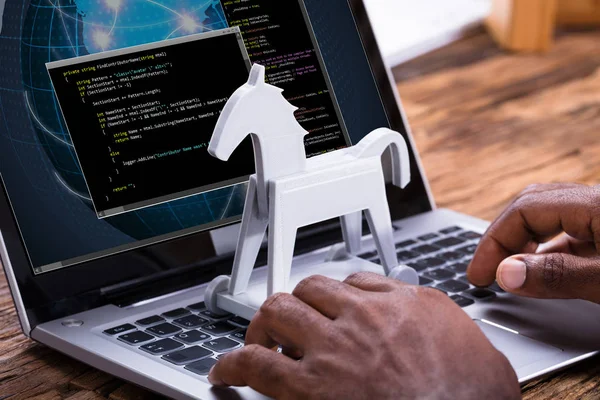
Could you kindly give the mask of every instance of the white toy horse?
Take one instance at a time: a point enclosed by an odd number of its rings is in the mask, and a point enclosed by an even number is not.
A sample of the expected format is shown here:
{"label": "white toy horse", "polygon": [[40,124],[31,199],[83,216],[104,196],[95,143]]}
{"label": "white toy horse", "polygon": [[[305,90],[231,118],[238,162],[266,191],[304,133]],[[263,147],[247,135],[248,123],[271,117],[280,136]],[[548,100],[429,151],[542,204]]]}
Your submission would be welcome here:
{"label": "white toy horse", "polygon": [[295,108],[282,96],[282,90],[265,82],[265,68],[257,63],[252,68],[248,82],[236,91],[225,105],[217,124],[208,148],[210,154],[224,161],[228,160],[234,151],[247,136],[251,134],[255,155],[256,173],[250,177],[241,228],[231,277],[220,277],[213,281],[206,294],[206,306],[214,312],[224,311],[217,303],[217,293],[226,292],[229,297],[243,295],[247,290],[252,271],[266,231],[269,226],[267,296],[277,292],[290,291],[289,282],[296,235],[298,228],[337,217],[341,218],[346,251],[352,256],[360,252],[362,233],[362,210],[365,212],[385,273],[412,284],[418,284],[418,276],[412,268],[399,266],[393,239],[393,230],[387,201],[381,156],[386,149],[392,149],[393,183],[403,189],[410,181],[409,155],[406,143],[399,133],[386,129],[374,130],[355,146],[306,159],[304,137],[309,133],[303,129],[294,116]]}

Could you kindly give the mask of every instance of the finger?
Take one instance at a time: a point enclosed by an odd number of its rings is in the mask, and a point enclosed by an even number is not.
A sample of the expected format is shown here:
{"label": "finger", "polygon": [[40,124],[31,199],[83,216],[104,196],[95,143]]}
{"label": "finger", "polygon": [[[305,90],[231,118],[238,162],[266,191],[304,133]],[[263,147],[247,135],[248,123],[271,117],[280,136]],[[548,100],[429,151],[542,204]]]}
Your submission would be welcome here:
{"label": "finger", "polygon": [[399,280],[390,278],[384,275],[371,272],[358,272],[360,273],[355,273],[349,276],[344,282],[346,284],[364,291],[379,292],[389,292],[399,289],[397,288],[409,286]]}
{"label": "finger", "polygon": [[[589,186],[575,183],[551,183],[549,184],[533,184],[528,186],[512,200],[506,208],[494,221],[488,230],[488,233],[494,227],[506,219],[507,215],[513,211],[516,203],[522,200],[523,197],[533,197],[545,192],[548,197],[548,192],[552,192],[563,191],[569,189],[580,190],[584,191],[590,189]],[[535,252],[540,243],[546,242],[552,239],[556,235],[551,233],[552,234],[543,235],[538,232],[536,240],[531,240],[525,244],[520,252],[526,253]]]}
{"label": "finger", "polygon": [[368,272],[361,272],[359,273],[355,273],[349,276],[344,282],[346,284],[365,291],[378,292],[390,292],[403,285],[400,281],[388,278],[379,274]]}
{"label": "finger", "polygon": [[[589,186],[575,183],[551,183],[549,184],[533,184],[528,186],[518,195],[514,199],[498,218],[498,219],[502,218],[503,214],[510,210],[510,206],[526,195],[531,196],[546,192],[563,190],[568,189],[585,189]],[[554,238],[555,234],[544,235],[538,234],[535,242],[532,240],[531,246],[535,248],[539,243],[547,242]]]}
{"label": "finger", "polygon": [[303,302],[307,304],[329,318],[334,319],[340,316],[343,311],[352,304],[352,300],[358,298],[359,292],[356,288],[342,282],[319,275],[315,275],[301,281],[296,287],[292,294]]}
{"label": "finger", "polygon": [[211,370],[208,377],[209,382],[216,386],[232,386],[239,387],[248,386],[268,397],[275,398],[280,398],[282,394],[291,392],[296,387],[299,374],[299,363],[284,355],[256,345],[249,345],[237,351],[228,354],[220,359]]}
{"label": "finger", "polygon": [[548,242],[540,244],[536,251],[537,254],[559,253],[575,255],[581,257],[592,257],[598,255],[594,243],[587,241],[576,239],[566,234],[562,234]]}
{"label": "finger", "polygon": [[246,337],[246,344],[257,344],[267,348],[271,348],[278,344],[304,352],[306,346],[315,339],[322,340],[326,335],[327,328],[332,321],[314,309],[290,294],[284,293],[277,293],[266,300],[253,319],[248,329]]}
{"label": "finger", "polygon": [[552,237],[564,231],[571,236],[580,240],[595,242],[600,240],[600,208],[596,206],[600,199],[600,189],[583,186],[576,186],[558,190],[530,192],[519,197],[490,227],[481,240],[468,271],[469,278],[475,285],[486,286],[493,283],[496,274],[496,270],[501,261],[512,255],[532,251],[540,241],[547,237]]}
{"label": "finger", "polygon": [[511,257],[503,261],[498,268],[497,277],[498,284],[506,291],[519,295],[529,297],[551,299],[582,299],[600,303],[600,258],[584,258],[566,254],[556,253],[549,254],[521,255]]}

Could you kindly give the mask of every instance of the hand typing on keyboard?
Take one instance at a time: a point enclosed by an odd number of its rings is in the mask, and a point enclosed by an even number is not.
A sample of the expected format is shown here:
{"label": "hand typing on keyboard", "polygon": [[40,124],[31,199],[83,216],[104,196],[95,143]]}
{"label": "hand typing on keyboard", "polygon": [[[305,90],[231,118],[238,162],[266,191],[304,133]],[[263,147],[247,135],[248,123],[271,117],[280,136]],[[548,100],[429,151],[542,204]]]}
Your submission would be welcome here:
{"label": "hand typing on keyboard", "polygon": [[496,280],[503,289],[518,295],[540,298],[582,299],[600,303],[600,186],[592,187],[575,184],[531,185],[512,203],[490,227],[482,239],[468,270],[468,278],[474,285],[487,286]]}
{"label": "hand typing on keyboard", "polygon": [[[516,376],[506,358],[495,349],[469,317],[447,295],[436,289],[411,286],[374,274],[355,274],[342,283],[317,275],[299,283],[292,295],[279,293],[269,298],[256,315],[247,332],[245,347],[221,357],[210,373],[209,380],[216,386],[249,386],[268,396],[280,399],[395,399],[399,398],[520,399],[520,390]],[[281,345],[282,353],[272,349]]]}

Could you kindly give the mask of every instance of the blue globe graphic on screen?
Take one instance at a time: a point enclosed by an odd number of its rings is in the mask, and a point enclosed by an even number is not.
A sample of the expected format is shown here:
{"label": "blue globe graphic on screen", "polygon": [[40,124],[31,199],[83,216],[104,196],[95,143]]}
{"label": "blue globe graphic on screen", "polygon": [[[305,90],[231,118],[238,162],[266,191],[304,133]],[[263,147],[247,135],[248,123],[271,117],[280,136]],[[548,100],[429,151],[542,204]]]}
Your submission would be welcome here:
{"label": "blue globe graphic on screen", "polygon": [[[24,18],[23,33],[21,44],[21,64],[27,105],[40,143],[55,168],[54,175],[64,190],[93,209],[85,182],[45,65],[48,62],[169,39],[228,27],[223,10],[219,0],[32,0]],[[134,238],[140,240],[242,214],[246,185],[239,185],[131,212],[106,219],[113,226]],[[211,55],[204,55],[209,61]]]}

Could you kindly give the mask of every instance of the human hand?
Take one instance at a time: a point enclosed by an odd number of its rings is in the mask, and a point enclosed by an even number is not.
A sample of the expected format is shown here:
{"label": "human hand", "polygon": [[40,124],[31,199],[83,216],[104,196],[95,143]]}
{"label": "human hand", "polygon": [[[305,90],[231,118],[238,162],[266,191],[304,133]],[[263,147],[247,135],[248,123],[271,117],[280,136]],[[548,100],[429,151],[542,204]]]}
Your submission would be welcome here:
{"label": "human hand", "polygon": [[[515,374],[506,358],[495,349],[472,320],[443,293],[434,289],[411,286],[374,274],[363,273],[350,276],[344,283],[320,276],[314,276],[301,282],[291,294],[276,294],[267,300],[253,319],[246,336],[246,346],[221,358],[209,375],[209,381],[218,386],[249,386],[270,397],[281,399],[409,399],[419,398],[436,399],[520,399],[520,390]],[[283,346],[283,354],[272,350],[277,345]]]}
{"label": "human hand", "polygon": [[488,286],[496,279],[499,285],[508,292],[524,296],[539,298],[583,299],[600,303],[600,258],[597,253],[600,248],[600,188],[574,184],[532,185],[524,190],[490,227],[481,240],[468,271],[469,280],[477,286]]}

